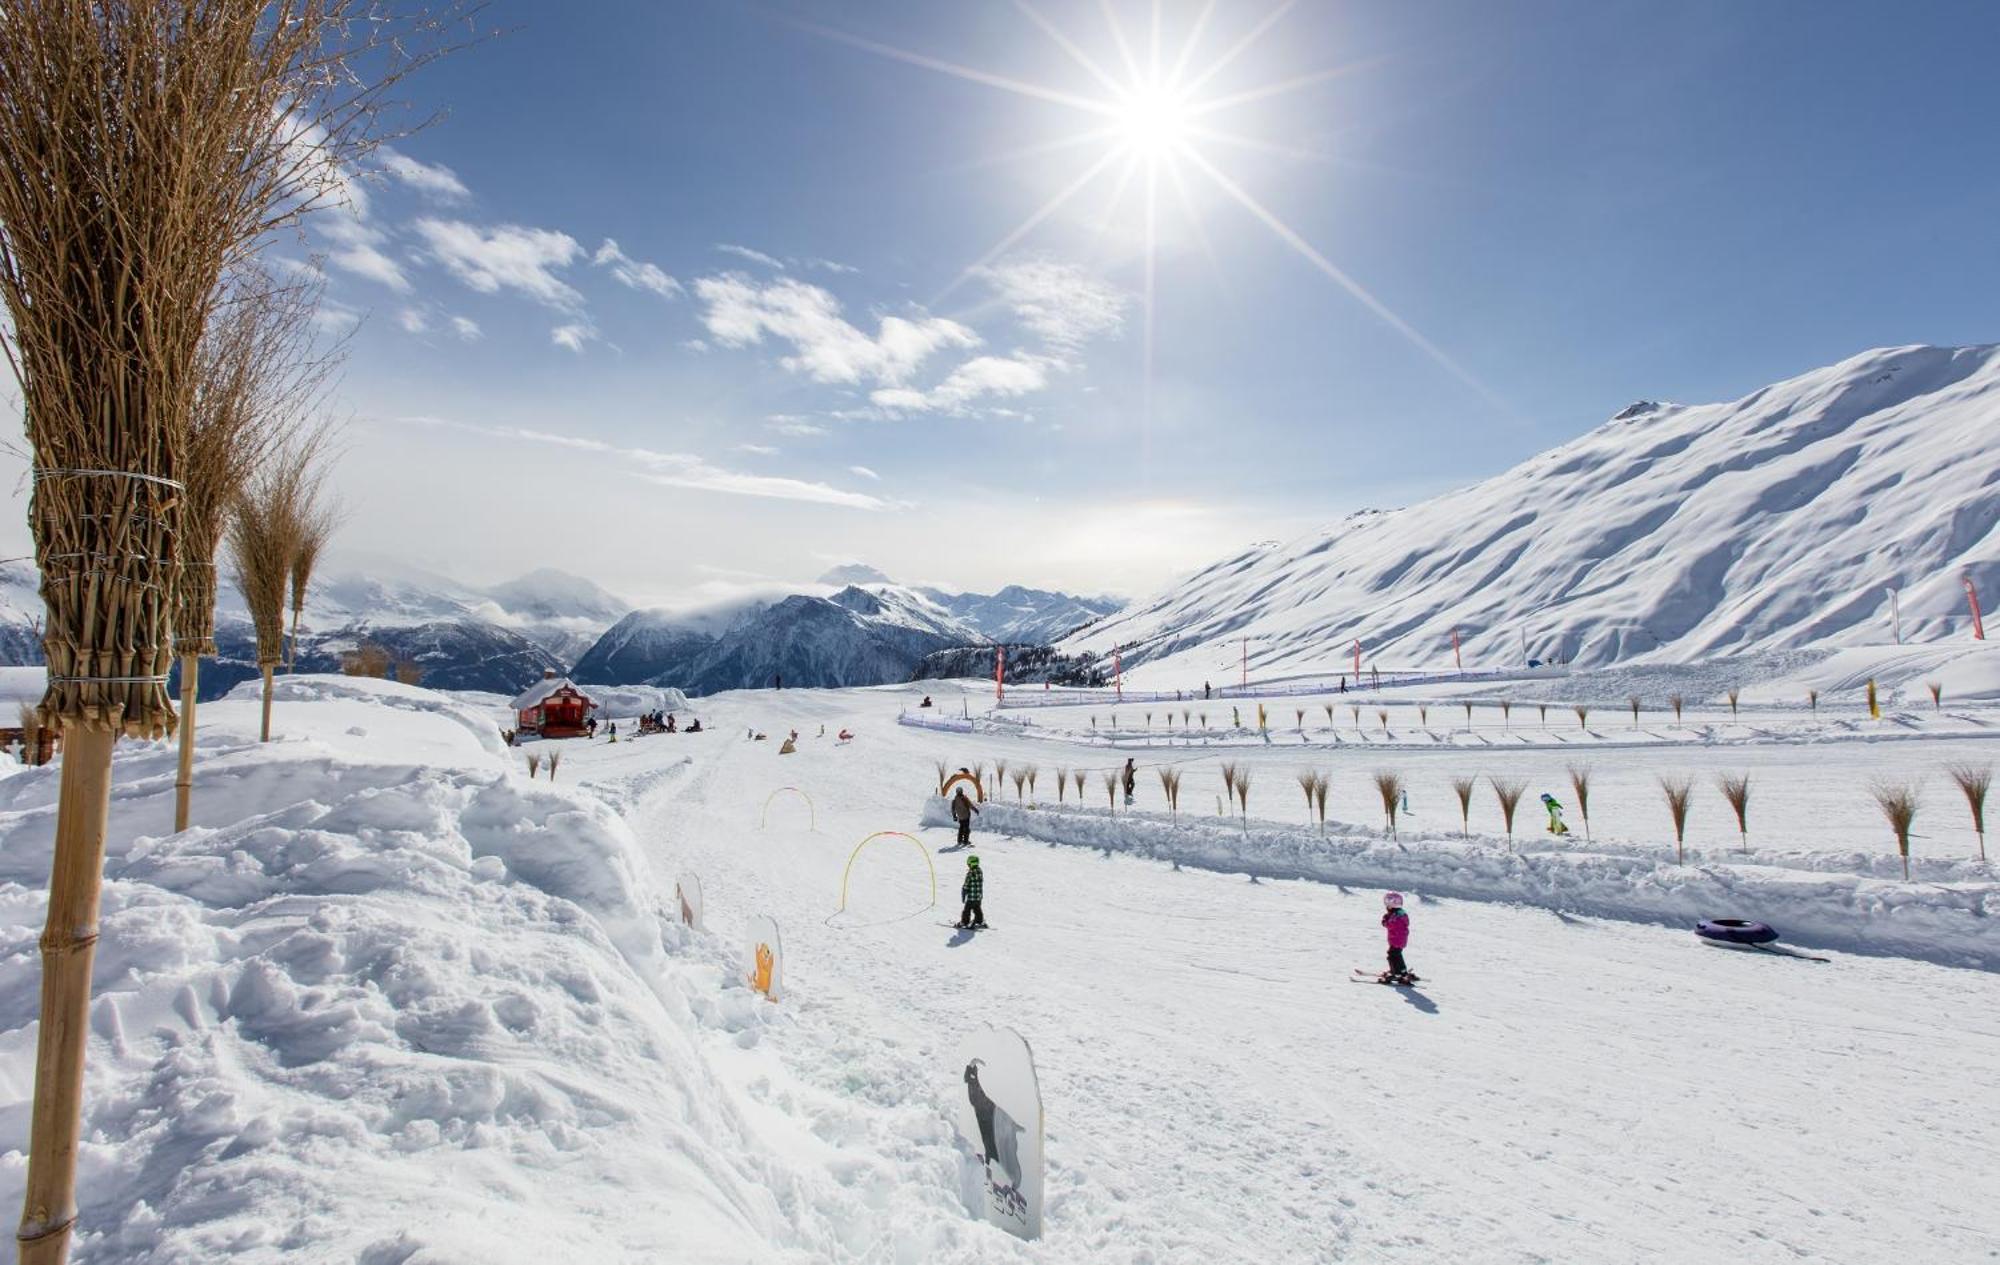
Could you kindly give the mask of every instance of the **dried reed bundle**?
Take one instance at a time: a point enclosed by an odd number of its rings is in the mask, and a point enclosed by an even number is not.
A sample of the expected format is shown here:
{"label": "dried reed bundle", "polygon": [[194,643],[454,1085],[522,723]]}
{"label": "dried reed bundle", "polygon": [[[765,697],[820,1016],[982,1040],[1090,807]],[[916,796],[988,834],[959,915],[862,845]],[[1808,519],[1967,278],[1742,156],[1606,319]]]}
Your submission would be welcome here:
{"label": "dried reed bundle", "polygon": [[1984,810],[1992,779],[1991,765],[1979,766],[1965,763],[1949,766],[1947,772],[1955,784],[1960,788],[1968,803],[1979,844],[1979,856],[1983,862],[1986,858],[1986,831],[1984,821]]}
{"label": "dried reed bundle", "polygon": [[548,753],[547,762],[550,780],[555,781],[562,757],[561,749],[553,749]]}
{"label": "dried reed bundle", "polygon": [[1684,776],[1661,776],[1658,781],[1668,805],[1676,836],[1677,848],[1677,861],[1684,861],[1684,838],[1692,791],[1692,778]]}
{"label": "dried reed bundle", "polygon": [[1896,836],[1906,881],[1909,877],[1909,841],[1918,803],[1918,793],[1915,784],[1878,781],[1871,788],[1871,793]]}
{"label": "dried reed bundle", "polygon": [[1371,777],[1380,795],[1388,826],[1393,838],[1397,837],[1396,821],[1404,786],[1402,776],[1397,772],[1377,770]]}
{"label": "dried reed bundle", "polygon": [[1058,767],[1056,771],[1056,781],[1058,792],[1059,804],[1065,801],[1065,793],[1070,774],[1068,767]]}
{"label": "dried reed bundle", "polygon": [[1683,695],[1676,693],[1671,695],[1669,701],[1672,708],[1677,726],[1681,724],[1685,699]]}
{"label": "dried reed bundle", "polygon": [[1104,772],[1101,776],[1103,785],[1106,791],[1108,804],[1115,813],[1116,805],[1116,794],[1120,779],[1117,770]]}
{"label": "dried reed bundle", "polygon": [[1584,705],[1574,705],[1572,709],[1579,722],[1579,727],[1587,732],[1587,723],[1589,708]]}
{"label": "dried reed bundle", "polygon": [[1586,840],[1590,839],[1589,799],[1591,780],[1591,770],[1588,764],[1570,764],[1567,769],[1571,786],[1578,805],[1581,818],[1586,828]]}
{"label": "dried reed bundle", "polygon": [[1750,792],[1750,774],[1718,774],[1717,782],[1719,790],[1731,808],[1738,822],[1743,851],[1747,852],[1747,808]]}
{"label": "dried reed bundle", "polygon": [[1627,702],[1633,718],[1633,728],[1638,729],[1639,719],[1642,706],[1642,699],[1636,695],[1628,696]]}
{"label": "dried reed bundle", "polygon": [[1451,778],[1451,786],[1461,805],[1462,827],[1462,834],[1469,839],[1469,813],[1470,803],[1476,787],[1476,778],[1459,776]]}
{"label": "dried reed bundle", "polygon": [[1330,788],[1330,774],[1320,773],[1313,790],[1313,796],[1319,819],[1319,823],[1322,834],[1324,834],[1327,816],[1327,804]]}
{"label": "dried reed bundle", "polygon": [[1488,779],[1501,808],[1509,842],[1512,847],[1515,812],[1528,784],[1523,780],[1498,778],[1489,775]]}

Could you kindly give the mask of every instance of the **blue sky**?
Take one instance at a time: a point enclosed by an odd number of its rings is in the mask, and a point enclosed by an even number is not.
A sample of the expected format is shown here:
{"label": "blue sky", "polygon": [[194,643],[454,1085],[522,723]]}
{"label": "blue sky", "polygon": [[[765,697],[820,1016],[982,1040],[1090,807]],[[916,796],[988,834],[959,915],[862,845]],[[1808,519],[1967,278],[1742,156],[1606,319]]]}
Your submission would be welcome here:
{"label": "blue sky", "polygon": [[1876,345],[1994,340],[2000,172],[1990,160],[2000,6],[1970,3],[1359,3],[1161,0],[1159,65],[1189,80],[1278,15],[1185,100],[1103,113],[994,84],[1102,100],[1150,69],[1154,5],[995,1],[757,4],[499,0],[486,15],[506,32],[427,70],[404,95],[442,120],[395,145],[351,212],[322,216],[309,235],[330,276],[328,320],[360,319],[338,404],[352,420],[339,484],[353,512],[342,545],[488,581],[541,564],[578,570],[639,601],[682,601],[808,578],[853,557],[914,582],[1143,591],[1245,543],[1477,480],[1594,425],[1635,397],[1720,400]]}

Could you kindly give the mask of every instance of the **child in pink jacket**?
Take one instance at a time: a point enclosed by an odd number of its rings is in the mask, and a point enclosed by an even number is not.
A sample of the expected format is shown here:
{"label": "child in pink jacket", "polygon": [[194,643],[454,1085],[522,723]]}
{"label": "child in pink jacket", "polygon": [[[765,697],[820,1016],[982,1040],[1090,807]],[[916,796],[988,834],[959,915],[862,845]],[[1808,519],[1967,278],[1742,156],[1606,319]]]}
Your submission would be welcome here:
{"label": "child in pink jacket", "polygon": [[1386,892],[1383,899],[1386,911],[1381,921],[1386,932],[1388,944],[1387,958],[1389,969],[1380,977],[1383,983],[1409,984],[1415,982],[1417,977],[1409,971],[1403,952],[1409,942],[1410,920],[1403,907],[1404,898],[1400,892]]}

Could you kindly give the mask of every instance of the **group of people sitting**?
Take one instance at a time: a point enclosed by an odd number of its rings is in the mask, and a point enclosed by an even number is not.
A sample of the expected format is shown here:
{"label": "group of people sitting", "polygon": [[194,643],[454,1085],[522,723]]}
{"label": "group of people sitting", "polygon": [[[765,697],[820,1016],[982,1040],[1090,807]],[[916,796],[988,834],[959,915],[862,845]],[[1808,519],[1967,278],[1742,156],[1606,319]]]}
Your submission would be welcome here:
{"label": "group of people sitting", "polygon": [[[663,710],[642,714],[639,718],[639,730],[640,734],[680,732],[675,713]],[[701,724],[698,718],[692,718],[685,732],[701,732]]]}

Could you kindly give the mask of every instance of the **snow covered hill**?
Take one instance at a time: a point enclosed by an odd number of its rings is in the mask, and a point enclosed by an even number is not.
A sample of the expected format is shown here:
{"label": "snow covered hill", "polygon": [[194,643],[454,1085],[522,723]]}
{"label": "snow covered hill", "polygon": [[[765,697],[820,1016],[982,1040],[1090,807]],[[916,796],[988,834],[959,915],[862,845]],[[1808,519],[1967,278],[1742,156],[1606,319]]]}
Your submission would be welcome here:
{"label": "snow covered hill", "polygon": [[634,612],[612,628],[576,664],[572,675],[586,683],[647,682],[700,692],[767,686],[781,676],[786,684],[813,687],[877,684],[907,680],[918,663],[934,650],[984,641],[980,634],[919,593],[893,585],[849,586],[827,596],[795,594],[771,604],[752,603],[732,613],[704,612],[688,615],[657,611]]}
{"label": "snow covered hill", "polygon": [[1970,635],[1961,571],[2000,602],[2000,347],[1877,349],[1720,405],[1634,404],[1596,430],[1486,481],[1402,510],[1360,512],[1298,541],[1251,547],[1062,642],[1065,651],[1124,649],[1124,664],[1199,679],[1237,661],[1234,646],[1246,637],[1252,672],[1339,671],[1358,637],[1366,661],[1386,666],[1450,667],[1452,630],[1461,634],[1466,667],[1516,666],[1526,657],[1592,664],[1635,658],[1681,661],[1724,653],[1891,640],[1891,586],[1900,589],[1902,635],[1913,641]]}

